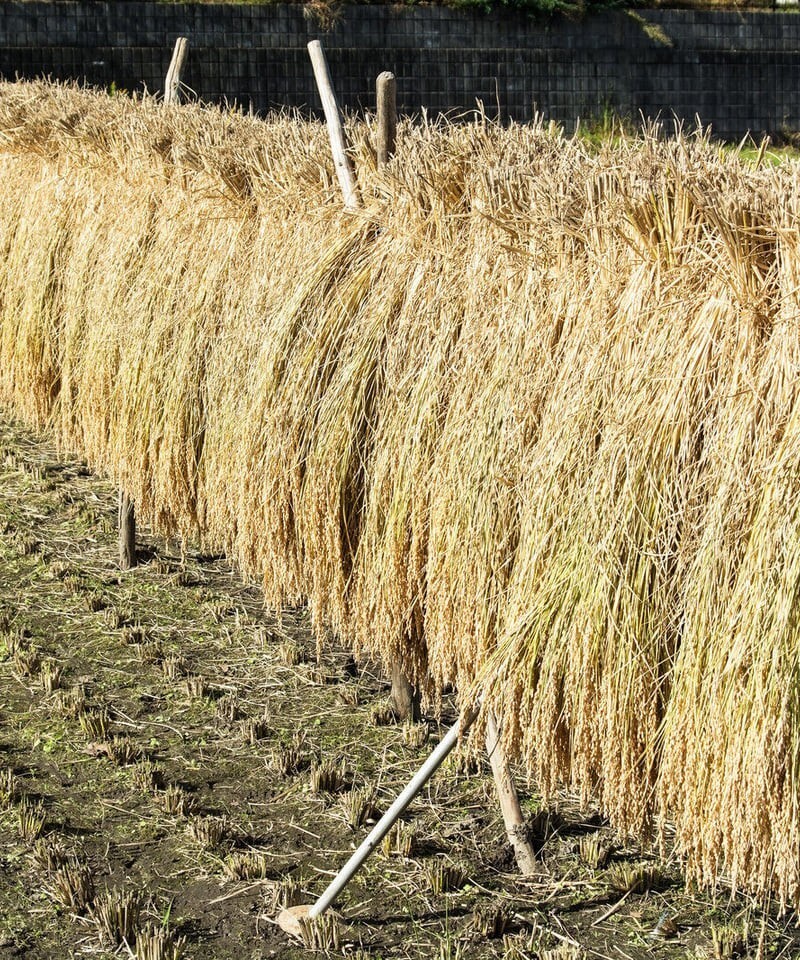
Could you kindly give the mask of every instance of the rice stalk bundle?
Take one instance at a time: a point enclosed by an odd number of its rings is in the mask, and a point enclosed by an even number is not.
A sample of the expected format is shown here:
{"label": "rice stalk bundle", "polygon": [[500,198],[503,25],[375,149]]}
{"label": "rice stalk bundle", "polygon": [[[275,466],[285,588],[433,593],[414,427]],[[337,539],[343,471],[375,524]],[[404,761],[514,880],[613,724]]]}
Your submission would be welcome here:
{"label": "rice stalk bundle", "polygon": [[266,598],[275,605],[310,600],[321,643],[329,626],[355,649],[397,661],[433,701],[451,683],[466,703],[481,689],[501,721],[506,746],[550,792],[565,784],[595,798],[619,828],[644,835],[670,819],[692,876],[705,883],[719,878],[800,905],[800,730],[798,617],[800,570],[800,340],[800,166],[747,165],[700,134],[665,137],[655,127],[595,148],[540,123],[499,128],[481,116],[458,126],[426,121],[402,126],[397,157],[387,170],[375,171],[367,122],[348,122],[365,208],[356,215],[343,212],[322,126],[286,115],[260,120],[192,105],[166,113],[153,100],[114,98],[66,86],[19,82],[0,89],[0,392],[0,402],[36,426],[51,425],[61,446],[79,452],[133,496],[141,518],[163,533],[192,534],[262,577]]}

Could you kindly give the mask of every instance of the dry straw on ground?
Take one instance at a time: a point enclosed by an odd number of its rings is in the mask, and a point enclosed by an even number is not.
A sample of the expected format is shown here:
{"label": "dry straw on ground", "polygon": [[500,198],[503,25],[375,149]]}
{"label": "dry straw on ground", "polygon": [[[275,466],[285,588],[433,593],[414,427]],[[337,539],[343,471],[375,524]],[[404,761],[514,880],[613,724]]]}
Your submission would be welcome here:
{"label": "dry straw on ground", "polygon": [[504,736],[548,791],[565,782],[595,796],[620,828],[642,832],[668,817],[694,876],[707,882],[719,876],[800,904],[800,700],[798,624],[800,569],[800,239],[800,172],[795,164],[746,166],[699,137],[658,138],[654,132],[593,148],[541,125],[500,129],[482,120],[458,126],[405,125],[397,159],[385,173],[375,171],[367,125],[350,125],[365,208],[355,215],[342,212],[322,127],[284,116],[262,121],[189,106],[178,110],[55,86],[22,84],[0,86],[0,397],[30,422],[52,425],[61,441],[131,491],[141,516],[161,530],[193,533],[262,575],[267,598],[277,604],[310,597],[316,618],[355,645],[401,660],[432,694],[451,681],[466,699],[480,685],[504,721]]}

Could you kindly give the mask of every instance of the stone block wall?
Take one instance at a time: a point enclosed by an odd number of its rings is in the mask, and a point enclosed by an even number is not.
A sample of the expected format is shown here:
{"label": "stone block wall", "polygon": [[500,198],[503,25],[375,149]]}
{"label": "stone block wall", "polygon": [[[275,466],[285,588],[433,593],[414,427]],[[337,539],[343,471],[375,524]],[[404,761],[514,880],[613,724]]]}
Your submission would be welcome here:
{"label": "stone block wall", "polygon": [[397,74],[399,108],[406,113],[470,112],[480,98],[489,113],[526,122],[535,110],[570,127],[580,118],[593,118],[610,109],[629,116],[698,117],[723,138],[800,128],[800,16],[777,11],[741,12],[668,10],[611,11],[576,20],[462,12],[441,7],[347,6],[335,27],[326,32],[298,5],[156,3],[142,0],[6,0],[0,3],[0,73],[4,76],[71,78],[108,88],[161,90],[175,37],[185,35],[191,41],[184,81],[203,100],[227,100],[260,112],[285,105],[317,112],[320,106],[306,49],[309,39],[320,38],[325,46],[339,99],[350,110],[374,108],[374,78],[384,69]]}

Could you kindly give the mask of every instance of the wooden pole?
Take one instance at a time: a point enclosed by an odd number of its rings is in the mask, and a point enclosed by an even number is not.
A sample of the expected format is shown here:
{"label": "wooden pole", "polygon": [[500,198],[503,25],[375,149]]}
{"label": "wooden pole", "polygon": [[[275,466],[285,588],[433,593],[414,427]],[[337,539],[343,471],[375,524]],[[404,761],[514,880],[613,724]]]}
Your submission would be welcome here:
{"label": "wooden pole", "polygon": [[[121,488],[118,493],[118,543],[119,565],[121,569],[126,570],[136,566],[137,562],[136,549],[136,523],[134,502]],[[188,38],[178,37],[175,43],[171,60],[165,79],[164,105],[168,106],[179,102],[180,77],[188,50]]]}
{"label": "wooden pole", "polygon": [[[397,117],[396,110],[396,81],[393,73],[384,70],[376,79],[377,120],[377,162],[379,170],[385,166],[395,153]],[[398,659],[391,662],[391,686],[390,701],[393,709],[400,720],[410,719],[416,721],[420,719],[420,698],[419,693],[407,678]]]}
{"label": "wooden pole", "polygon": [[392,708],[399,719],[404,720],[410,719],[416,722],[420,719],[420,698],[419,693],[408,680],[398,659],[394,659],[391,665],[391,687],[390,700]]}
{"label": "wooden pole", "polygon": [[384,70],[377,78],[376,85],[377,119],[377,163],[379,169],[385,166],[394,154],[396,145],[397,112],[396,101],[396,80],[393,73]]}
{"label": "wooden pole", "polygon": [[178,104],[179,100],[180,77],[188,51],[188,39],[184,37],[178,37],[175,44],[170,64],[165,78],[164,105]]}
{"label": "wooden pole", "polygon": [[118,499],[119,563],[120,569],[127,570],[137,565],[136,550],[136,526],[134,504],[127,494],[120,489]]}
{"label": "wooden pole", "polygon": [[347,209],[353,210],[360,207],[360,203],[354,171],[346,150],[346,140],[340,112],[333,88],[329,69],[323,48],[317,39],[307,45],[326,120],[335,168]]}
{"label": "wooden pole", "polygon": [[536,875],[540,872],[529,836],[512,775],[499,739],[498,729],[493,714],[488,714],[486,730],[486,747],[492,769],[508,839],[513,849],[518,868],[523,875],[528,876]]}

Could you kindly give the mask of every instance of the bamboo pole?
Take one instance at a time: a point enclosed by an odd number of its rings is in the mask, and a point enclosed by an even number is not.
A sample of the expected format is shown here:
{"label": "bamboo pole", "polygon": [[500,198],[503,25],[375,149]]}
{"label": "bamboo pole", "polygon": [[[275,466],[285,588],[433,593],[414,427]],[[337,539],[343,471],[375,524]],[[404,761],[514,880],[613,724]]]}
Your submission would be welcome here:
{"label": "bamboo pole", "polygon": [[165,79],[164,105],[178,104],[179,100],[179,94],[181,73],[188,53],[188,39],[184,37],[177,37],[171,60]]}
{"label": "bamboo pole", "polygon": [[511,772],[499,739],[499,734],[494,716],[490,713],[487,718],[486,733],[486,747],[492,770],[508,839],[513,849],[518,868],[523,875],[528,876],[536,875],[540,872],[528,832]]}
{"label": "bamboo pole", "polygon": [[342,192],[346,209],[353,210],[361,206],[354,172],[350,159],[347,154],[345,135],[340,112],[333,88],[329,69],[323,48],[317,39],[307,45],[326,121],[336,172]]}
{"label": "bamboo pole", "polygon": [[393,73],[384,70],[377,78],[376,83],[377,122],[377,164],[379,169],[385,166],[394,154],[396,146],[397,113],[396,100],[396,80]]}

